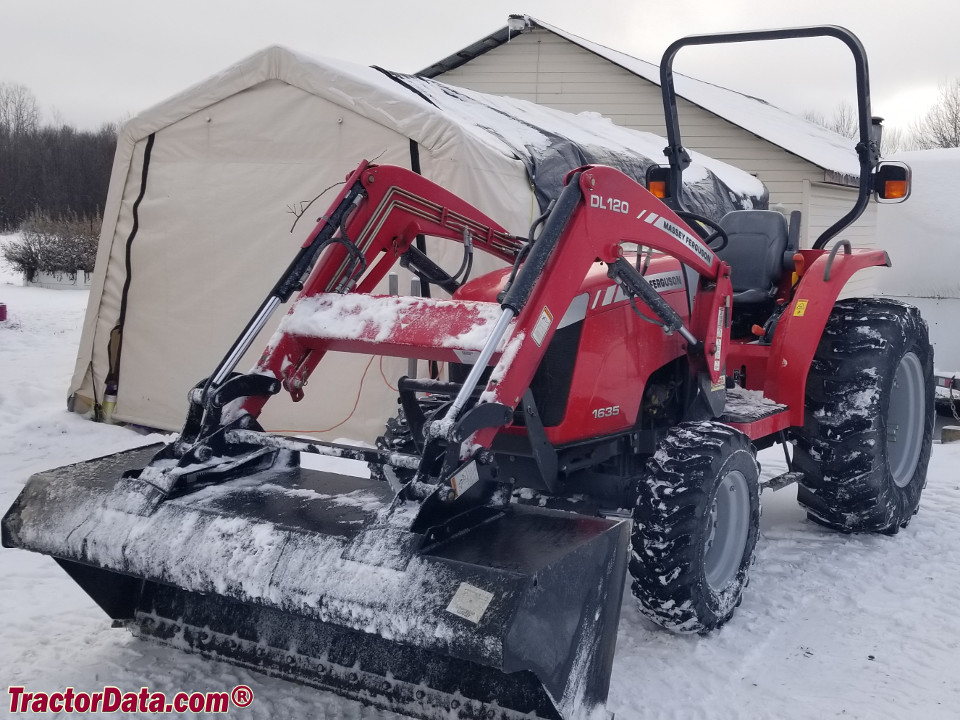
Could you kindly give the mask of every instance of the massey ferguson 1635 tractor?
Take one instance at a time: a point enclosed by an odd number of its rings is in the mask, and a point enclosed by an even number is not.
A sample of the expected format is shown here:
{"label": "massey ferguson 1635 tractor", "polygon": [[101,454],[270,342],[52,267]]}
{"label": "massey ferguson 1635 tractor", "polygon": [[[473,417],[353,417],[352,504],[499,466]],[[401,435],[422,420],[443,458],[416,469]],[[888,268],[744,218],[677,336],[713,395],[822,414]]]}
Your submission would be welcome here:
{"label": "massey ferguson 1635 tractor", "polygon": [[[918,509],[931,447],[933,420],[932,354],[924,321],[912,307],[880,299],[836,300],[848,279],[859,269],[890,264],[884,251],[857,249],[836,236],[862,213],[872,193],[882,200],[906,199],[910,171],[903,165],[880,164],[870,113],[866,58],[857,38],[839,27],[820,27],[685,38],[668,48],[661,67],[670,166],[653,170],[642,184],[604,165],[571,168],[561,195],[525,237],[517,237],[456,196],[407,169],[361,162],[216,371],[192,390],[185,426],[172,443],[141,448],[34,475],[3,520],[3,544],[51,555],[113,619],[143,637],[333,691],[365,703],[425,718],[573,718],[595,713],[606,702],[625,578],[645,617],[677,632],[706,633],[728,621],[741,600],[759,534],[758,449],[782,443],[790,469],[770,485],[796,484],[810,519],[843,532],[897,533]],[[761,210],[733,211],[718,222],[684,211],[682,174],[690,159],[680,140],[672,71],[674,54],[685,45],[813,37],[839,38],[854,54],[859,95],[860,193],[855,207],[807,249],[799,248],[799,218]],[[267,434],[256,421],[269,397],[285,391],[298,401],[310,374],[329,350],[447,362],[447,378],[400,378],[398,407],[376,449]],[[461,284],[416,248],[418,234],[464,244],[465,267],[475,251],[489,253],[509,266]],[[397,261],[453,296],[449,299],[371,294]],[[239,374],[235,366],[274,310],[299,293],[255,368]],[[361,459],[373,467],[369,480],[301,467],[302,453]],[[374,502],[352,501],[359,488]]]}

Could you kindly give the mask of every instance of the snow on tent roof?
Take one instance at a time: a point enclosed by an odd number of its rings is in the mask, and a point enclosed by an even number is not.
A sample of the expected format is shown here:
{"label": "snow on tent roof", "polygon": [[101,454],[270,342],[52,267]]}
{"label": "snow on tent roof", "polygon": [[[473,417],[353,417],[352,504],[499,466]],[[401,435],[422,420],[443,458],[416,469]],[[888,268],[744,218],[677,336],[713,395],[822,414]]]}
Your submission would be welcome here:
{"label": "snow on tent roof", "polygon": [[[434,80],[292,51],[279,45],[266,49],[138,115],[123,130],[140,138],[222,98],[227,88],[235,92],[238,76],[247,78],[259,55],[276,55],[275,65],[287,68],[280,79],[353,109],[428,146],[440,134],[438,126],[459,125],[496,152],[522,160],[530,175],[541,210],[561,193],[563,179],[570,170],[588,164],[612,165],[642,183],[647,168],[662,161],[665,139],[655,134],[618,126],[598,113],[586,112],[575,115],[526,101],[462,89]],[[684,171],[684,202],[688,209],[718,220],[732,209],[766,209],[769,192],[757,178],[729,164],[692,151],[693,164]]]}
{"label": "snow on tent roof", "polygon": [[[860,176],[859,162],[851,141],[844,137],[762,100],[675,72],[675,85],[678,96],[826,170],[855,178]],[[660,85],[659,66],[585,39],[530,16],[521,16],[527,26],[538,26],[563,38],[656,85]],[[488,38],[453,56],[424,70],[421,74],[433,76],[450,69],[508,40],[510,35],[508,28],[504,28]]]}
{"label": "snow on tent roof", "polygon": [[[597,113],[587,112],[576,115],[521,100],[465,90],[434,80],[297,52],[275,45],[141,113],[123,129],[139,139],[237,90],[235,74],[249,80],[250,69],[262,55],[276,56],[276,69],[269,74],[320,96],[336,101],[405,134],[428,148],[440,134],[439,127],[457,124],[494,151],[523,161],[529,173],[542,210],[559,195],[566,172],[588,163],[614,166],[642,183],[647,167],[662,162],[665,139],[652,133],[621,127]],[[717,220],[732,209],[766,209],[769,194],[759,179],[731,165],[693,151],[693,164],[684,172],[685,204],[689,209]]]}
{"label": "snow on tent roof", "polygon": [[[542,210],[559,195],[566,174],[574,168],[588,164],[601,164],[615,167],[641,182],[648,168],[659,163],[654,158],[662,157],[665,140],[654,134],[621,127],[599,114],[587,112],[575,115],[522,100],[470,91],[427,78],[383,72],[425,98],[452,120],[470,128],[488,142],[501,143],[526,165]],[[717,220],[731,209],[766,209],[768,196],[764,185],[752,175],[698,153],[692,153],[693,164],[684,172],[684,202],[689,209]]]}

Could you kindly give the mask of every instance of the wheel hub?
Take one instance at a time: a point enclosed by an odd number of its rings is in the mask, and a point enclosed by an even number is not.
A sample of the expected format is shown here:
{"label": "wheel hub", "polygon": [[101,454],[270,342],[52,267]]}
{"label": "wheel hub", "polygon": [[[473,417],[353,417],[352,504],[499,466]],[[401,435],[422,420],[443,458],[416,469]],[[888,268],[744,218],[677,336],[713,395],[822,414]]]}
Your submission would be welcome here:
{"label": "wheel hub", "polygon": [[740,471],[732,471],[726,474],[716,490],[708,517],[704,543],[704,570],[707,583],[714,592],[719,592],[734,580],[740,567],[750,528],[750,496],[746,479]]}
{"label": "wheel hub", "polygon": [[901,359],[895,374],[891,391],[887,421],[887,431],[886,446],[888,462],[893,479],[898,488],[906,487],[913,478],[922,448],[925,421],[924,414],[925,403],[924,398],[923,370],[919,359],[916,354],[909,352]]}

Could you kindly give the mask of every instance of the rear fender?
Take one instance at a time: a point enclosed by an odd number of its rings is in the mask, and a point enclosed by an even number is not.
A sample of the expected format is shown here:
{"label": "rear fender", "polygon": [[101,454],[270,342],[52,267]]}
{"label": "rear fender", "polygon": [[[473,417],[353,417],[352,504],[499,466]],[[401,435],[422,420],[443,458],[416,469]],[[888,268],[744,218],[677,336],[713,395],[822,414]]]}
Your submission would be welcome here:
{"label": "rear fender", "polygon": [[773,340],[764,388],[764,396],[790,407],[790,426],[803,425],[806,382],[809,368],[830,314],[841,292],[852,275],[861,269],[877,266],[891,266],[886,252],[880,250],[851,249],[848,241],[839,241],[832,250],[801,250],[806,269],[789,305],[783,314]]}

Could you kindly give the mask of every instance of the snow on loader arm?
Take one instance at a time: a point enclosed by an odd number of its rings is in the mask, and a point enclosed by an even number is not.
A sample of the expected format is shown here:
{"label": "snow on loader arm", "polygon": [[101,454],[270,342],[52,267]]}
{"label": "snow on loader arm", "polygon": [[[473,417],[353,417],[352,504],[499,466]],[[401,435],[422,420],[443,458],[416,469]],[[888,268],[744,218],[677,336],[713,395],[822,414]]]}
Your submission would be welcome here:
{"label": "snow on loader arm", "polygon": [[[111,617],[144,637],[319,687],[394,711],[427,718],[447,713],[467,718],[580,717],[601,708],[607,697],[628,555],[630,525],[623,518],[565,512],[511,503],[514,478],[501,471],[491,445],[508,426],[532,422],[529,387],[541,360],[588,272],[600,266],[622,292],[649,302],[650,315],[688,340],[693,364],[708,368],[703,347],[681,317],[622,256],[624,239],[667,247],[730,294],[719,260],[687,232],[675,236],[633,216],[646,206],[683,223],[642,187],[611,168],[587,167],[572,174],[533,242],[515,237],[460,199],[409,170],[363,163],[348,176],[345,187],[211,377],[191,390],[188,415],[180,436],[165,446],[149,446],[36,474],[3,520],[3,544],[51,555]],[[461,384],[401,378],[401,393],[450,392],[437,411],[425,418],[414,452],[365,449],[266,434],[256,420],[267,399],[283,390],[299,401],[308,377],[328,349],[459,363],[471,357],[472,369]],[[515,263],[498,302],[381,296],[369,294],[398,260],[426,279],[455,288],[456,282],[412,244],[418,234],[448,239]],[[302,452],[358,459],[408,474],[404,483],[341,476],[300,467]],[[299,290],[298,296],[254,370],[240,375],[234,368],[274,310]],[[701,311],[698,336],[720,337],[716,321],[722,291]]]}

